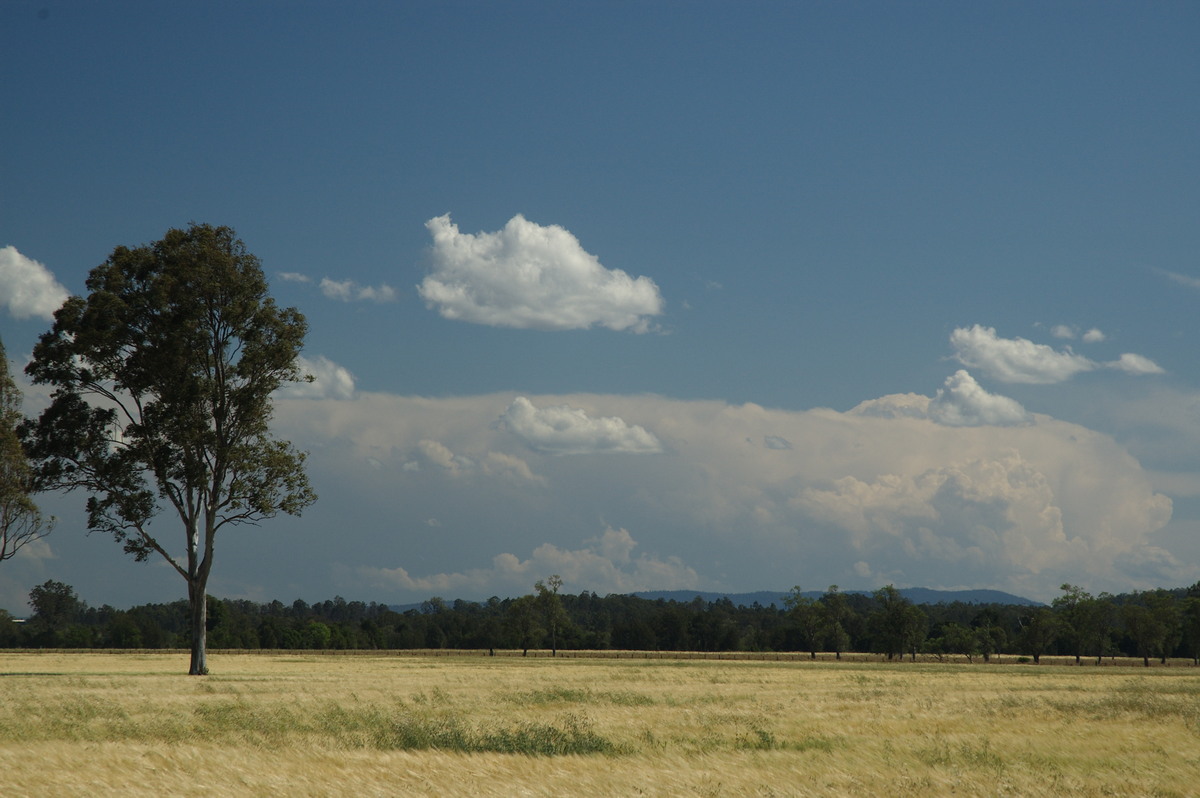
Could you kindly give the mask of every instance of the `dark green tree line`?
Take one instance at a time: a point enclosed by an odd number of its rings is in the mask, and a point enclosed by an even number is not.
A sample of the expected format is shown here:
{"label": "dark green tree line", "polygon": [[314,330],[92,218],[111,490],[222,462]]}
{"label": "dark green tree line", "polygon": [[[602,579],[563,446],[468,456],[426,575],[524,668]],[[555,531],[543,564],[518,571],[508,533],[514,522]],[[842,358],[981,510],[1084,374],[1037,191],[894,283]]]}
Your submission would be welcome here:
{"label": "dark green tree line", "polygon": [[[226,649],[480,649],[531,650],[620,649],[666,651],[822,652],[837,655],[851,651],[907,660],[918,654],[940,657],[957,654],[970,659],[1020,656],[1038,664],[1045,655],[1076,656],[1080,639],[1071,610],[1083,593],[1073,586],[1058,606],[949,603],[914,605],[890,585],[872,594],[844,593],[833,588],[821,595],[782,595],[779,604],[740,606],[727,599],[680,601],[557,591],[545,581],[537,592],[509,599],[493,598],[480,602],[435,598],[402,610],[377,602],[347,601],[340,597],[310,604],[304,601],[260,603],[207,597],[207,634],[212,647]],[[0,614],[0,647],[187,648],[191,613],[188,601],[120,609],[87,606],[69,586],[49,581],[31,592],[32,618],[20,625]],[[1090,658],[1100,640],[1106,656],[1118,654],[1149,661],[1185,657],[1200,665],[1200,587],[1096,597],[1098,626],[1088,632],[1085,656]]]}

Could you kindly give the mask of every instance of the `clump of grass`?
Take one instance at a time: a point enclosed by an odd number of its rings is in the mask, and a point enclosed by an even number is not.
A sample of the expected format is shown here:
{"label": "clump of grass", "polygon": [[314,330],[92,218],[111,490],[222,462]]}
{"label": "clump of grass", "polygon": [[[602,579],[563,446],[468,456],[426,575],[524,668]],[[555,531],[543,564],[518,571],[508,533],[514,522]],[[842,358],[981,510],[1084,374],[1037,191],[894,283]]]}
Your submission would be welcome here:
{"label": "clump of grass", "polygon": [[646,706],[654,704],[654,699],[646,695],[629,691],[609,692],[596,692],[589,689],[556,688],[541,689],[511,693],[502,696],[502,700],[522,706],[531,706],[555,704],[582,704],[624,706]]}
{"label": "clump of grass", "polygon": [[773,732],[758,726],[752,726],[747,730],[737,735],[735,747],[741,750],[777,750],[781,747]]}
{"label": "clump of grass", "polygon": [[616,744],[594,731],[586,717],[574,714],[566,714],[556,723],[528,722],[487,727],[472,727],[453,715],[431,716],[407,712],[377,729],[373,739],[374,747],[383,750],[434,750],[462,753],[493,753],[550,756],[618,753],[620,749]]}
{"label": "clump of grass", "polygon": [[831,753],[836,749],[845,746],[845,741],[841,738],[816,734],[810,734],[798,740],[788,743],[786,747],[790,750],[799,751],[817,751],[825,753]]}
{"label": "clump of grass", "polygon": [[989,740],[985,737],[978,744],[967,740],[954,746],[939,736],[934,738],[930,745],[916,750],[914,753],[919,760],[932,767],[964,767],[977,769],[1004,770],[1005,760],[991,749]]}

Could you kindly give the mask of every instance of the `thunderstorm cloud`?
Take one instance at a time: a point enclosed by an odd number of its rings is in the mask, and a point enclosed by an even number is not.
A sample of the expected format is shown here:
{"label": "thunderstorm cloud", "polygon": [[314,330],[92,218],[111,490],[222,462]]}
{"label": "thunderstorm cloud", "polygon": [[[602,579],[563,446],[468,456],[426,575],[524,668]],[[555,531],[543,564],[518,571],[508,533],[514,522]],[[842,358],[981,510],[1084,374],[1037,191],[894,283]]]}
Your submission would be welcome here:
{"label": "thunderstorm cloud", "polygon": [[[327,491],[313,523],[338,524],[345,517],[367,519],[360,555],[339,554],[347,573],[393,591],[393,599],[419,600],[433,593],[480,598],[528,591],[534,580],[553,573],[578,575],[574,588],[606,592],[652,585],[721,589],[723,585],[837,584],[867,590],[887,582],[945,588],[980,584],[1047,601],[1064,581],[1114,591],[1196,582],[1200,569],[1163,555],[1154,536],[1172,520],[1172,500],[1155,490],[1153,478],[1115,439],[1074,423],[1024,411],[1012,401],[986,392],[964,371],[952,376],[934,397],[906,393],[868,401],[849,411],[768,409],[752,404],[614,395],[413,397],[357,392],[352,400],[283,400],[277,406],[278,433],[310,451],[314,482],[341,484],[345,492]],[[658,452],[654,457],[586,457],[597,452]],[[651,556],[637,557],[623,529]],[[430,517],[438,519],[437,534],[428,534]],[[610,531],[584,546],[596,534],[597,524]]]}

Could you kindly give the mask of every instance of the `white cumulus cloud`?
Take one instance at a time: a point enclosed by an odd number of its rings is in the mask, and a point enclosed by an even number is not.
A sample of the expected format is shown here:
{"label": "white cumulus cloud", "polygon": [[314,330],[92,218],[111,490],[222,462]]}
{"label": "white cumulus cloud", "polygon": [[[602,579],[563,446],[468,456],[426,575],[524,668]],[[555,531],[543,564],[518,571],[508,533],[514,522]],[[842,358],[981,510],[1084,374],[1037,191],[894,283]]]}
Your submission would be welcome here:
{"label": "white cumulus cloud", "polygon": [[1074,339],[1076,336],[1076,332],[1074,328],[1068,325],[1062,324],[1053,326],[1050,331],[1052,336],[1063,339]]}
{"label": "white cumulus cloud", "polygon": [[396,300],[396,293],[393,288],[385,284],[375,287],[361,285],[352,280],[336,281],[326,277],[321,280],[320,287],[323,294],[328,298],[347,302],[356,301],[388,302]]}
{"label": "white cumulus cloud", "polygon": [[54,313],[69,297],[69,293],[56,279],[45,265],[22,254],[13,246],[0,247],[0,304],[6,305],[10,313],[17,319],[36,317],[51,321]]}
{"label": "white cumulus cloud", "polygon": [[1125,353],[1116,361],[1106,364],[1110,367],[1133,375],[1149,375],[1162,374],[1166,371],[1149,359],[1143,356],[1131,353]]}
{"label": "white cumulus cloud", "polygon": [[353,397],[355,389],[354,377],[348,370],[323,355],[313,358],[301,356],[296,359],[301,372],[312,379],[308,381],[292,383],[280,389],[279,397],[289,399],[349,399]]}
{"label": "white cumulus cloud", "polygon": [[585,329],[595,326],[645,333],[650,327],[649,318],[662,313],[664,303],[657,286],[648,276],[634,278],[619,269],[606,269],[595,256],[584,250],[574,235],[558,225],[542,226],[515,215],[498,233],[461,234],[447,213],[425,223],[432,236],[432,271],[417,288],[426,305],[446,318],[499,327],[551,330]]}
{"label": "white cumulus cloud", "polygon": [[928,407],[928,417],[938,423],[951,426],[1008,425],[1027,423],[1032,420],[1030,414],[1017,402],[1011,398],[987,393],[967,371],[960,369],[946,380],[943,388],[939,389]]}
{"label": "white cumulus cloud", "polygon": [[1190,288],[1200,289],[1200,279],[1189,275],[1159,269],[1158,272],[1177,284],[1183,285]]}
{"label": "white cumulus cloud", "polygon": [[[1063,382],[1080,373],[1102,368],[1112,369],[1135,375],[1161,374],[1166,372],[1150,359],[1133,353],[1123,354],[1115,361],[1101,363],[1066,349],[1061,351],[1021,338],[1006,339],[998,336],[995,329],[978,325],[967,328],[957,328],[951,333],[950,341],[956,352],[956,359],[965,366],[980,369],[997,380],[1010,383],[1047,384]],[[1101,342],[1107,338],[1100,330],[1093,328],[1084,333],[1083,340],[1089,343]],[[1073,337],[1074,331],[1061,325],[1052,329],[1052,334],[1061,337],[1064,329]]]}
{"label": "white cumulus cloud", "polygon": [[981,369],[991,376],[1003,382],[1041,384],[1063,382],[1078,373],[1095,369],[1097,364],[1087,358],[1068,351],[1056,351],[1051,347],[1021,338],[1007,339],[998,337],[994,328],[986,327],[976,324],[969,328],[958,328],[952,332],[950,340],[956,351],[956,358],[965,366]]}
{"label": "white cumulus cloud", "polygon": [[619,417],[590,418],[584,410],[564,405],[537,408],[526,397],[516,397],[500,418],[502,424],[536,451],[553,454],[628,453],[657,453],[662,451],[662,445],[656,437],[641,426],[629,424]]}
{"label": "white cumulus cloud", "polygon": [[1097,343],[1105,341],[1107,337],[1102,331],[1097,328],[1091,328],[1080,334],[1078,328],[1070,325],[1062,324],[1053,326],[1050,331],[1051,335],[1057,338],[1072,340],[1078,338],[1087,343]]}

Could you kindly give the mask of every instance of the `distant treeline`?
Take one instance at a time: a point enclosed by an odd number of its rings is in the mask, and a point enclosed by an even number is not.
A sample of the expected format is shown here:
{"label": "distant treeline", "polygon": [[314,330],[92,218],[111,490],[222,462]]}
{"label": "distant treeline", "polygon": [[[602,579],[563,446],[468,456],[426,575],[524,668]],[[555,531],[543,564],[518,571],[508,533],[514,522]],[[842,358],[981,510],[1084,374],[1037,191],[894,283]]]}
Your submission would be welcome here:
{"label": "distant treeline", "polygon": [[[1151,659],[1187,658],[1200,665],[1200,582],[1190,588],[1095,596],[1068,584],[1050,606],[963,603],[913,604],[890,585],[870,594],[844,593],[833,588],[816,598],[794,590],[778,604],[739,606],[728,599],[682,601],[638,598],[631,595],[559,594],[560,580],[552,576],[548,587],[539,581],[536,593],[512,599],[492,598],[484,602],[431,598],[419,607],[399,612],[382,603],[334,599],[311,604],[304,601],[260,603],[209,597],[209,646],[218,649],[573,649],[729,652],[869,652],[894,657],[952,654],[987,660],[998,654],[1024,656],[1036,662],[1044,655],[1070,655],[1079,660],[1117,655]],[[126,610],[89,606],[67,585],[51,580],[30,591],[31,618],[22,624],[0,609],[0,648],[186,648],[188,644],[188,603],[147,604]]]}

